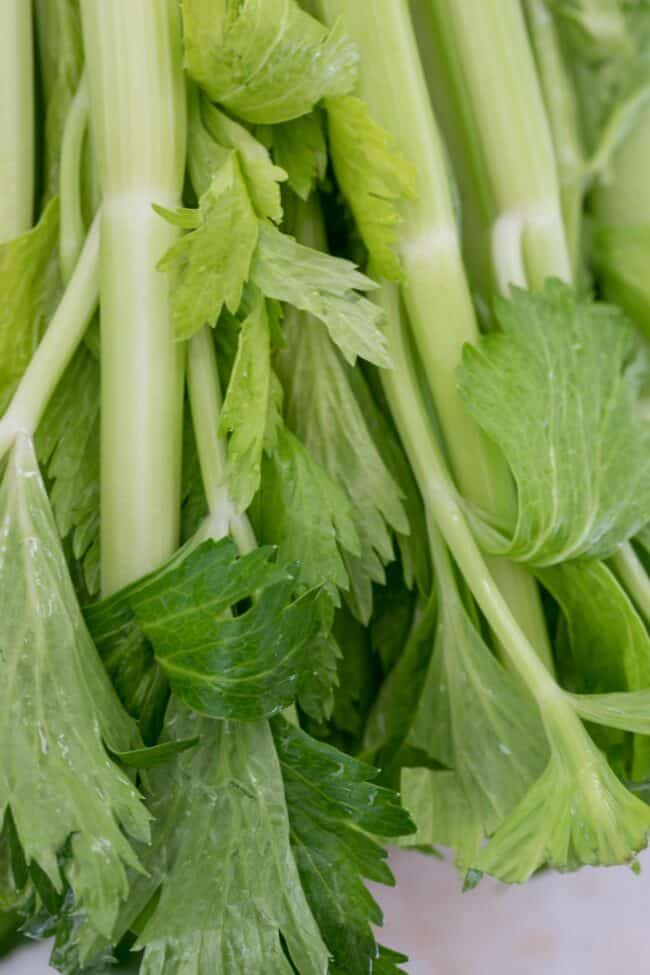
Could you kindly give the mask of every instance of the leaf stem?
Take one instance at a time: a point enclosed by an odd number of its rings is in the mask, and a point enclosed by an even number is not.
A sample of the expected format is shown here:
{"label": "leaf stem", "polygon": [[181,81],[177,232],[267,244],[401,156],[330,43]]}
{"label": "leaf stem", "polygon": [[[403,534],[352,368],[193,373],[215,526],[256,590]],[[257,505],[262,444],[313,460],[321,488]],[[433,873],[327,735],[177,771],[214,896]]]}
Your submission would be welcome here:
{"label": "leaf stem", "polygon": [[226,454],[225,443],[218,433],[222,400],[214,343],[208,326],[204,326],[189,342],[188,359],[188,390],[202,478],[209,510],[208,521],[201,531],[208,537],[218,539],[231,535],[242,554],[252,551],[257,545],[251,524],[245,513],[239,513],[228,494],[226,478]]}
{"label": "leaf stem", "polygon": [[384,285],[379,299],[386,312],[386,329],[393,365],[392,369],[382,371],[381,377],[390,407],[425,503],[428,517],[434,520],[476,600],[499,641],[508,661],[519,674],[537,700],[547,699],[559,706],[566,704],[564,692],[559,687],[518,623],[489,570],[462,511],[462,507],[421,399],[409,350],[405,323],[397,290],[393,286]]}
{"label": "leaf stem", "polygon": [[637,555],[631,543],[626,541],[619,549],[610,561],[615,573],[621,581],[646,623],[650,624],[650,580],[643,564]]}
{"label": "leaf stem", "polygon": [[24,433],[31,437],[35,432],[51,396],[80,342],[97,305],[99,288],[99,214],[94,220],[71,278],[55,313],[15,392],[8,409],[0,423],[0,458],[6,454],[18,433]]}
{"label": "leaf stem", "polygon": [[63,132],[60,173],[60,223],[59,246],[61,271],[64,283],[68,283],[82,248],[86,231],[83,216],[81,183],[83,147],[89,119],[89,103],[86,77],[84,72],[70,107]]}

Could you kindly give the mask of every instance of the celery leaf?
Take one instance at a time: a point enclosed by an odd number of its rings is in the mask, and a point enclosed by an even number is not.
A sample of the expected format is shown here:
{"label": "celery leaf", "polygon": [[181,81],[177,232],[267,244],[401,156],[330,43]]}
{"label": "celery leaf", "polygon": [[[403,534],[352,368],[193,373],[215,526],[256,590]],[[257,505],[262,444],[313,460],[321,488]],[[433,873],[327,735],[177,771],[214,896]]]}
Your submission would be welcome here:
{"label": "celery leaf", "polygon": [[606,760],[585,733],[580,738],[575,748],[568,744],[561,750],[554,748],[549,763],[542,775],[475,858],[472,867],[511,883],[524,883],[545,863],[558,868],[575,868],[582,864],[609,865],[629,862],[645,844],[650,827],[650,809],[627,790],[609,767]]}
{"label": "celery leaf", "polygon": [[35,442],[38,459],[46,472],[50,485],[50,500],[61,538],[71,537],[73,557],[82,564],[86,588],[91,596],[99,591],[99,363],[86,347],[82,345],[65,372],[50,402],[38,429]]}
{"label": "celery leaf", "polygon": [[175,243],[159,263],[159,268],[170,272],[172,314],[177,337],[181,339],[189,338],[206,324],[215,325],[224,305],[234,314],[238,309],[258,239],[258,220],[252,205],[236,154],[231,152],[222,166],[215,174],[208,190],[200,197],[198,211],[184,211],[177,217],[167,214],[168,220],[181,219],[193,228]]}
{"label": "celery leaf", "polygon": [[384,565],[394,558],[392,536],[394,532],[408,534],[409,528],[400,487],[386,465],[370,431],[367,417],[376,407],[363,376],[347,364],[322,325],[305,314],[290,310],[285,317],[284,330],[287,344],[277,358],[277,366],[285,393],[285,412],[287,424],[348,497],[361,547],[361,555],[343,554],[351,584],[349,596],[354,613],[366,623],[372,612],[372,583],[385,581]]}
{"label": "celery leaf", "polygon": [[[223,975],[290,975],[294,965],[304,975],[322,975],[327,969],[327,951],[304,892],[290,843],[290,830],[281,769],[268,723],[214,722],[173,704],[166,726],[172,738],[199,737],[199,746],[179,756],[175,764],[151,772],[154,790],[150,806],[156,821],[153,841],[162,888],[137,944],[145,949],[141,975],[180,975],[190,969],[198,975],[211,975],[218,970]],[[285,956],[280,935],[286,945],[289,958]]]}
{"label": "celery leaf", "polygon": [[282,390],[271,367],[271,334],[266,302],[258,291],[253,297],[252,306],[241,326],[237,351],[222,409],[219,432],[223,435],[230,434],[228,445],[228,485],[231,498],[241,511],[248,507],[260,484],[262,455],[264,449],[271,450],[275,442],[278,424],[282,422],[280,410],[282,397]]}
{"label": "celery leaf", "polygon": [[139,746],[136,726],[123,710],[106,675],[78,608],[54,521],[30,441],[20,435],[12,451],[0,492],[0,519],[4,547],[0,564],[0,664],[5,670],[0,692],[0,751],[1,817],[10,809],[26,861],[36,863],[59,891],[65,877],[74,891],[76,902],[97,931],[110,938],[120,903],[128,891],[126,867],[138,868],[138,861],[124,833],[145,842],[149,834],[149,817],[131,781],[109,758],[104,745],[117,752]]}
{"label": "celery leaf", "polygon": [[260,534],[265,542],[278,545],[280,557],[286,561],[299,563],[302,582],[309,586],[325,584],[335,600],[337,588],[347,589],[349,583],[343,553],[360,554],[360,545],[349,502],[344,492],[329,476],[295,436],[285,427],[279,427],[276,447],[271,456],[264,459],[262,482],[257,504]]}
{"label": "celery leaf", "polygon": [[539,294],[514,289],[510,299],[499,301],[496,311],[501,330],[485,336],[477,347],[466,345],[461,372],[461,390],[466,406],[484,431],[501,447],[515,477],[518,495],[518,516],[511,540],[495,545],[495,551],[541,567],[573,558],[605,558],[650,520],[650,430],[638,410],[639,378],[634,359],[636,347],[633,329],[616,308],[578,297],[569,287],[553,279]]}
{"label": "celery leaf", "polygon": [[267,149],[243,126],[232,120],[203,98],[202,103],[202,116],[205,127],[217,144],[237,151],[243,175],[247,185],[252,203],[258,216],[262,219],[269,219],[278,224],[282,218],[280,184],[287,179],[287,173],[278,165],[274,165]]}
{"label": "celery leaf", "polygon": [[308,112],[323,97],[343,94],[351,90],[355,81],[358,56],[355,46],[348,40],[338,24],[329,31],[314,18],[300,8],[296,0],[224,0],[184,0],[183,10],[185,54],[188,72],[215,102],[220,103],[232,114],[254,124],[273,124],[296,118]]}
{"label": "celery leaf", "polygon": [[21,236],[0,245],[0,292],[3,296],[0,306],[0,413],[4,411],[46,328],[50,314],[54,311],[55,297],[58,290],[57,249],[59,222],[59,204],[56,198],[49,203],[35,227]]}
{"label": "celery leaf", "polygon": [[267,225],[261,225],[258,245],[251,267],[251,279],[267,297],[285,302],[300,310],[308,312],[325,324],[333,341],[341,350],[346,359],[353,365],[357,356],[381,366],[389,365],[385,338],[380,327],[382,312],[379,307],[358,293],[377,287],[350,262],[301,245],[293,238]]}
{"label": "celery leaf", "polygon": [[[628,596],[608,567],[599,561],[576,560],[537,571],[536,576],[561,607],[564,622],[556,640],[556,652],[561,668],[565,673],[565,683],[583,696],[628,691],[634,692],[650,687],[650,635]],[[650,774],[650,741],[645,735],[634,738],[629,767],[624,769],[626,776],[636,779]],[[623,736],[610,731],[595,738],[613,760],[616,750],[622,751]]]}
{"label": "celery leaf", "polygon": [[[215,717],[253,721],[287,707],[295,698],[302,680],[308,677],[310,664],[304,648],[321,629],[317,590],[292,599],[297,583],[292,570],[272,560],[273,550],[261,548],[239,558],[235,544],[226,538],[218,543],[207,541],[186,556],[130,588],[127,599],[134,616],[177,696],[196,711]],[[232,607],[256,594],[251,606],[233,616]]]}
{"label": "celery leaf", "polygon": [[270,131],[274,161],[288,174],[288,186],[303,200],[307,200],[317,183],[324,180],[327,167],[327,149],[320,111],[315,111],[296,119],[273,127]]}
{"label": "celery leaf", "polygon": [[371,273],[375,276],[399,281],[402,275],[399,258],[395,250],[398,237],[397,228],[401,220],[398,204],[401,199],[414,199],[417,193],[417,175],[414,167],[402,155],[393,137],[373,121],[364,102],[354,96],[343,96],[326,100],[331,157],[338,182],[355,218],[362,238],[369,252]]}
{"label": "celery leaf", "polygon": [[369,924],[381,924],[382,912],[364,885],[363,878],[390,885],[395,882],[385,860],[386,853],[373,837],[393,838],[409,832],[413,827],[393,792],[373,784],[376,770],[309,736],[281,717],[272,720],[273,735],[281,766],[291,831],[291,842],[303,887],[313,914],[332,957],[334,969],[350,975],[364,975],[371,971],[380,953]]}

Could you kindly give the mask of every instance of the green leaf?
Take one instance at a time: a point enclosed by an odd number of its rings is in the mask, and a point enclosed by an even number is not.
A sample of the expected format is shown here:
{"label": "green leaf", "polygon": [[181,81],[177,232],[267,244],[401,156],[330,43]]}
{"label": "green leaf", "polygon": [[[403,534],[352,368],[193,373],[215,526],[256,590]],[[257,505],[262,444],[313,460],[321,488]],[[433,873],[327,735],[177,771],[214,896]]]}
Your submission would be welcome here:
{"label": "green leaf", "polygon": [[126,751],[140,744],[136,728],[119,703],[84,624],[69,577],[52,514],[29,439],[19,435],[10,457],[0,493],[3,551],[0,563],[0,668],[5,669],[0,692],[0,816],[10,809],[26,861],[36,863],[56,889],[61,889],[64,875],[74,892],[79,909],[87,914],[93,927],[109,938],[127,888],[126,866],[138,868],[138,860],[124,834],[146,842],[149,833],[148,814],[129,778],[110,761],[103,743],[113,751]]}
{"label": "green leaf", "polygon": [[[537,571],[537,577],[560,605],[568,636],[569,654],[560,654],[560,662],[568,672],[566,683],[583,696],[619,691],[639,691],[650,686],[650,635],[625,591],[604,563],[579,560]],[[636,779],[644,777],[650,772],[650,741],[644,737],[634,739],[630,768],[626,768],[627,775]],[[610,734],[609,739],[599,739],[599,744],[609,752],[609,744],[615,744]],[[556,651],[562,649],[563,641],[556,641]],[[617,722],[610,727],[621,727]]]}
{"label": "green leaf", "polygon": [[156,662],[152,648],[138,624],[129,602],[129,596],[141,585],[139,581],[107,598],[89,605],[84,610],[85,620],[105,668],[118,695],[128,713],[138,720],[144,742],[155,745],[162,725],[169,692],[167,682]]}
{"label": "green leaf", "polygon": [[287,179],[287,173],[272,161],[268,151],[260,141],[243,126],[232,120],[203,98],[201,102],[201,111],[204,124],[208,132],[218,144],[237,151],[242,171],[252,203],[258,216],[262,219],[269,219],[279,224],[283,214],[281,202],[280,184]]}
{"label": "green leaf", "polygon": [[399,952],[394,951],[379,944],[378,949],[378,955],[373,963],[372,975],[404,975],[404,970],[399,966],[408,961],[408,957]]}
{"label": "green leaf", "polygon": [[339,685],[339,666],[341,659],[341,650],[332,631],[334,616],[334,604],[330,596],[325,590],[321,590],[318,606],[320,630],[305,647],[305,658],[309,660],[309,668],[302,676],[298,690],[297,700],[302,712],[315,721],[321,723],[329,721],[332,717],[335,699],[335,693]]}
{"label": "green leaf", "polygon": [[345,495],[293,434],[283,426],[278,429],[277,444],[271,456],[264,458],[262,482],[258,500],[258,531],[265,542],[277,545],[282,561],[299,563],[301,581],[308,586],[325,585],[335,600],[337,588],[347,589],[348,580],[343,553],[360,554],[358,537],[351,515],[350,505]]}
{"label": "green leaf", "polygon": [[[543,768],[546,755],[544,733],[533,703],[523,689],[502,667],[485,645],[457,594],[445,585],[439,595],[439,614],[433,656],[406,740],[407,745],[454,770],[483,836],[489,836],[516,805]],[[434,834],[428,841],[433,844],[445,841]]]}
{"label": "green leaf", "polygon": [[166,741],[154,746],[114,753],[114,757],[122,764],[132,768],[143,769],[153,768],[171,761],[180,753],[196,746],[199,741],[198,737],[168,741]]}
{"label": "green leaf", "polygon": [[471,414],[490,437],[502,448],[517,483],[518,517],[512,540],[494,547],[497,552],[541,567],[580,557],[605,558],[650,519],[650,430],[638,411],[638,369],[634,369],[635,338],[631,327],[617,309],[578,297],[570,288],[554,279],[538,294],[515,289],[509,301],[499,301],[496,311],[501,330],[484,337],[478,347],[466,346],[461,373],[461,393]]}
{"label": "green leaf", "polygon": [[0,833],[0,919],[17,911],[24,912],[28,906],[29,898],[32,893],[27,867],[10,811],[6,812]]}
{"label": "green leaf", "polygon": [[623,786],[593,743],[585,735],[575,753],[567,748],[560,752],[554,749],[545,771],[473,862],[472,867],[511,883],[524,883],[540,867],[547,863],[556,868],[575,868],[581,864],[608,865],[629,862],[645,844],[650,826],[650,809]]}
{"label": "green leaf", "polygon": [[391,885],[395,882],[385,860],[386,853],[372,836],[397,837],[412,830],[412,825],[394,793],[373,784],[375,770],[312,738],[279,716],[271,724],[281,767],[291,829],[291,842],[303,887],[312,911],[333,960],[333,965],[348,975],[367,975],[378,956],[378,948],[370,925],[382,923],[381,911],[363,883],[363,878]]}
{"label": "green leaf", "polygon": [[334,706],[331,715],[331,724],[339,734],[337,741],[343,744],[346,752],[353,754],[359,752],[366,719],[376,688],[377,681],[376,662],[369,639],[367,628],[361,625],[344,606],[336,614],[333,631],[341,655],[338,664],[338,680],[334,695]]}
{"label": "green leaf", "polygon": [[401,219],[398,204],[402,199],[414,199],[417,194],[417,176],[414,166],[403,157],[393,137],[373,121],[366,105],[361,99],[349,96],[328,99],[326,103],[331,157],[338,183],[351,209],[370,257],[370,273],[374,276],[400,281],[402,276],[400,261],[395,249],[398,237],[397,229]]}
{"label": "green leaf", "polygon": [[[224,305],[234,314],[238,309],[258,238],[258,224],[236,154],[231,152],[222,166],[215,174],[208,190],[200,197],[198,211],[189,211],[196,227],[177,241],[159,263],[158,268],[169,272],[172,314],[178,339],[187,339],[206,324],[215,325]],[[182,217],[188,211],[180,211]]]}
{"label": "green leaf", "polygon": [[99,363],[83,344],[65,372],[48,406],[37,432],[35,443],[38,458],[50,483],[50,500],[61,539],[71,535],[73,557],[82,563],[86,588],[91,596],[99,591],[99,410],[100,376]]}
{"label": "green leaf", "polygon": [[[367,727],[365,745],[385,749],[382,762],[423,766],[416,772],[402,777],[403,798],[419,829],[416,838],[408,841],[421,845],[447,844],[453,839],[458,864],[467,869],[481,839],[491,835],[515,807],[543,769],[547,754],[544,730],[534,703],[520,683],[501,666],[484,642],[458,590],[449,557],[440,539],[433,546],[437,596],[419,609],[406,650],[386,681]],[[430,635],[434,613],[436,622],[432,654]]]}
{"label": "green leaf", "polygon": [[417,767],[403,769],[401,775],[401,788],[402,800],[417,824],[417,831],[403,844],[417,848],[429,846],[432,842],[451,848],[454,852],[459,869],[464,869],[475,861],[483,836],[480,819],[476,815],[470,800],[458,774],[453,771]]}
{"label": "green leaf", "polygon": [[243,4],[236,0],[183,0],[185,59],[189,74],[205,90],[212,100],[221,104],[232,114],[256,124],[273,124],[296,118],[309,112],[322,97],[349,92],[355,83],[358,55],[355,47],[346,37],[338,23],[329,32],[314,18],[302,10],[296,0],[248,0]]}
{"label": "green leaf", "polygon": [[347,361],[353,364],[358,356],[378,365],[387,366],[389,362],[385,339],[380,328],[383,313],[379,307],[358,293],[376,288],[376,284],[360,273],[352,263],[299,244],[292,237],[266,225],[260,225],[259,242],[251,267],[251,279],[267,297],[288,303],[295,308],[309,313],[325,324],[332,340],[341,350]]}
{"label": "green leaf", "polygon": [[[575,708],[582,718],[600,725],[637,733],[646,736],[650,734],[650,689],[619,693],[572,695],[571,698]],[[646,765],[635,778],[641,778],[643,773],[647,771],[647,757]]]}
{"label": "green leaf", "polygon": [[536,571],[537,577],[545,588],[549,590],[559,604],[566,619],[573,662],[572,672],[576,675],[575,689],[582,693],[598,693],[617,690],[636,690],[650,686],[650,638],[642,621],[625,591],[607,566],[600,562],[578,561]]}
{"label": "green leaf", "polygon": [[[366,723],[363,745],[365,754],[373,755],[373,761],[389,771],[394,763],[404,757],[405,742],[412,724],[419,697],[425,684],[432,657],[437,605],[436,596],[434,591],[427,600],[421,599],[416,606],[412,618],[407,621],[401,653],[380,689]],[[429,756],[418,757],[422,761]]]}
{"label": "green leaf", "polygon": [[[411,627],[416,606],[417,596],[408,588],[400,565],[396,563],[388,567],[386,584],[375,589],[373,618],[368,629],[373,650],[377,654],[383,673],[388,675],[404,652]],[[418,535],[420,541],[424,535]]]}
{"label": "green leaf", "polygon": [[[173,765],[150,773],[155,787],[150,805],[156,822],[152,848],[162,884],[159,898],[137,944],[145,949],[140,975],[185,975],[190,970],[198,975],[290,975],[295,969],[303,975],[324,975],[327,969],[327,953],[305,895],[290,843],[289,824],[281,770],[268,724],[212,721],[177,706],[172,708],[167,724],[171,738],[200,737],[199,746],[181,755]],[[281,935],[291,962],[282,951]],[[151,894],[158,883],[148,884]],[[143,899],[141,892],[136,909]]]}
{"label": "green leaf", "polygon": [[58,192],[60,160],[63,132],[69,108],[79,83],[83,65],[83,49],[79,0],[37,0],[35,7],[35,18],[38,40],[38,52],[40,56],[40,74],[45,105],[44,167],[45,181],[45,197],[48,199]]}
{"label": "green leaf", "polygon": [[241,326],[237,351],[221,413],[219,432],[223,437],[230,433],[227,452],[228,464],[227,472],[229,493],[234,503],[243,511],[249,506],[260,485],[263,449],[272,450],[276,441],[278,426],[281,422],[282,389],[271,367],[271,335],[266,303],[261,293],[255,292],[251,307]]}
{"label": "green leaf", "polygon": [[[319,630],[318,591],[312,591],[292,601],[297,579],[288,567],[271,561],[273,550],[261,548],[239,558],[235,544],[226,538],[218,543],[207,541],[169,570],[158,574],[129,594],[129,603],[176,695],[193,709],[210,716],[250,721],[275,713],[293,703],[302,677],[311,665],[304,649]],[[251,607],[233,617],[231,607],[256,594]]]}
{"label": "green leaf", "polygon": [[289,187],[303,200],[307,200],[318,182],[324,181],[327,167],[327,149],[320,111],[315,111],[297,119],[277,125],[270,130],[272,141],[273,154],[275,161],[287,174]]}
{"label": "green leaf", "polygon": [[593,261],[602,278],[607,299],[618,304],[646,336],[650,338],[650,283],[647,272],[648,258],[650,251],[650,225],[598,225],[593,232]]}
{"label": "green leaf", "polygon": [[37,225],[25,234],[0,245],[0,292],[3,296],[0,308],[0,412],[4,412],[15,389],[45,331],[49,317],[53,310],[59,283],[57,264],[57,250],[59,219],[59,199],[53,199],[46,208]]}
{"label": "green leaf", "polygon": [[349,366],[331,340],[325,328],[305,314],[290,312],[285,317],[286,346],[277,358],[277,367],[285,392],[285,414],[287,424],[329,475],[347,495],[361,546],[361,556],[349,554],[344,556],[351,587],[348,598],[352,609],[362,622],[367,623],[372,613],[372,583],[385,583],[384,565],[394,559],[393,532],[409,533],[409,526],[398,485],[384,462],[369,429],[367,415],[376,408],[362,375]]}

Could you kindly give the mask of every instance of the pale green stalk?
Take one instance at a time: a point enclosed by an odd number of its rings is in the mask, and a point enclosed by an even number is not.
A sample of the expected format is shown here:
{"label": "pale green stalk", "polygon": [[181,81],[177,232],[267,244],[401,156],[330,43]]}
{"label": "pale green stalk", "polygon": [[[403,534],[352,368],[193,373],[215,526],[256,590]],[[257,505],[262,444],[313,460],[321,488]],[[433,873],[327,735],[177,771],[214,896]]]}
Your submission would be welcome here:
{"label": "pale green stalk", "polygon": [[0,0],[0,244],[21,234],[32,226],[34,202],[34,77],[31,0]]}
{"label": "pale green stalk", "polygon": [[[462,261],[443,148],[431,108],[413,34],[406,0],[370,0],[362,5],[355,0],[320,0],[321,10],[329,24],[341,16],[348,32],[360,48],[359,94],[368,104],[372,117],[395,137],[402,152],[416,167],[419,176],[417,201],[402,203],[399,250],[404,272],[403,293],[416,346],[433,396],[452,470],[463,495],[481,508],[508,518],[514,512],[515,494],[509,471],[464,409],[457,387],[457,370],[465,343],[477,343],[479,333]],[[490,563],[501,588],[525,630],[550,667],[551,657],[546,630],[534,582],[526,570],[502,559]]]}
{"label": "pale green stalk", "polygon": [[567,281],[571,276],[571,263],[565,234],[553,142],[524,19],[519,0],[430,0],[434,14],[438,51],[443,60],[464,134],[465,147],[485,207],[489,209],[492,228],[492,254],[494,271],[499,290],[504,291],[511,282],[538,288],[550,273]]}
{"label": "pale green stalk", "polygon": [[558,29],[547,0],[524,0],[530,37],[538,67],[549,122],[553,137],[566,235],[573,272],[577,268],[584,194],[588,175],[588,166],[583,145],[576,92],[562,51]]}
{"label": "pale green stalk", "polygon": [[168,278],[155,267],[179,233],[152,209],[153,203],[172,209],[181,203],[186,147],[185,92],[182,65],[180,12],[175,0],[82,0],[81,4],[93,139],[103,197],[101,223],[101,523],[102,587],[105,595],[141,576],[167,559],[179,543],[184,348],[175,342],[171,317]]}
{"label": "pale green stalk", "polygon": [[209,510],[208,519],[200,531],[204,536],[218,539],[231,535],[242,554],[256,548],[256,540],[247,515],[239,512],[229,496],[226,480],[227,470],[226,446],[224,440],[218,433],[222,401],[214,344],[209,326],[206,326],[189,341],[188,358],[188,388],[193,424],[202,479]]}
{"label": "pale green stalk", "polygon": [[386,313],[386,330],[393,366],[391,370],[382,370],[381,377],[391,411],[425,503],[431,531],[440,531],[476,601],[499,641],[506,658],[538,701],[544,701],[553,710],[558,708],[567,710],[564,693],[556,683],[514,616],[489,570],[462,510],[462,504],[452,481],[422,401],[409,351],[409,343],[398,291],[394,286],[384,285],[381,290],[380,301]]}
{"label": "pale green stalk", "polygon": [[85,235],[82,201],[82,176],[84,140],[88,129],[89,111],[89,104],[86,78],[84,73],[81,79],[67,117],[62,141],[60,175],[60,216],[59,249],[62,278],[66,284],[73,271],[82,248]]}
{"label": "pale green stalk", "polygon": [[33,436],[55,389],[81,340],[97,305],[99,289],[99,216],[93,222],[70,280],[57,309],[18,386],[7,411],[0,421],[0,459],[10,448],[19,432]]}

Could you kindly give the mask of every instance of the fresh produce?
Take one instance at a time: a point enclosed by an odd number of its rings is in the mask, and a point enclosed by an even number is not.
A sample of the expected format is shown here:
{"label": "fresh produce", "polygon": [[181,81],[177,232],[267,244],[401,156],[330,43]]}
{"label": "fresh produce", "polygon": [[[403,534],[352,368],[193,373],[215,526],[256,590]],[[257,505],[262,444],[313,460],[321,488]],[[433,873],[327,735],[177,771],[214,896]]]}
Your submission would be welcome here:
{"label": "fresh produce", "polygon": [[646,346],[650,320],[650,198],[645,183],[650,147],[650,7],[637,0],[74,0],[1,0],[0,331],[0,928],[54,939],[51,965],[65,975],[101,975],[134,950],[142,975],[397,974],[406,958],[375,941],[381,914],[364,881],[392,882],[385,846],[451,847],[466,886],[487,874],[520,883],[542,868],[634,862],[650,831],[650,534],[650,440]]}

